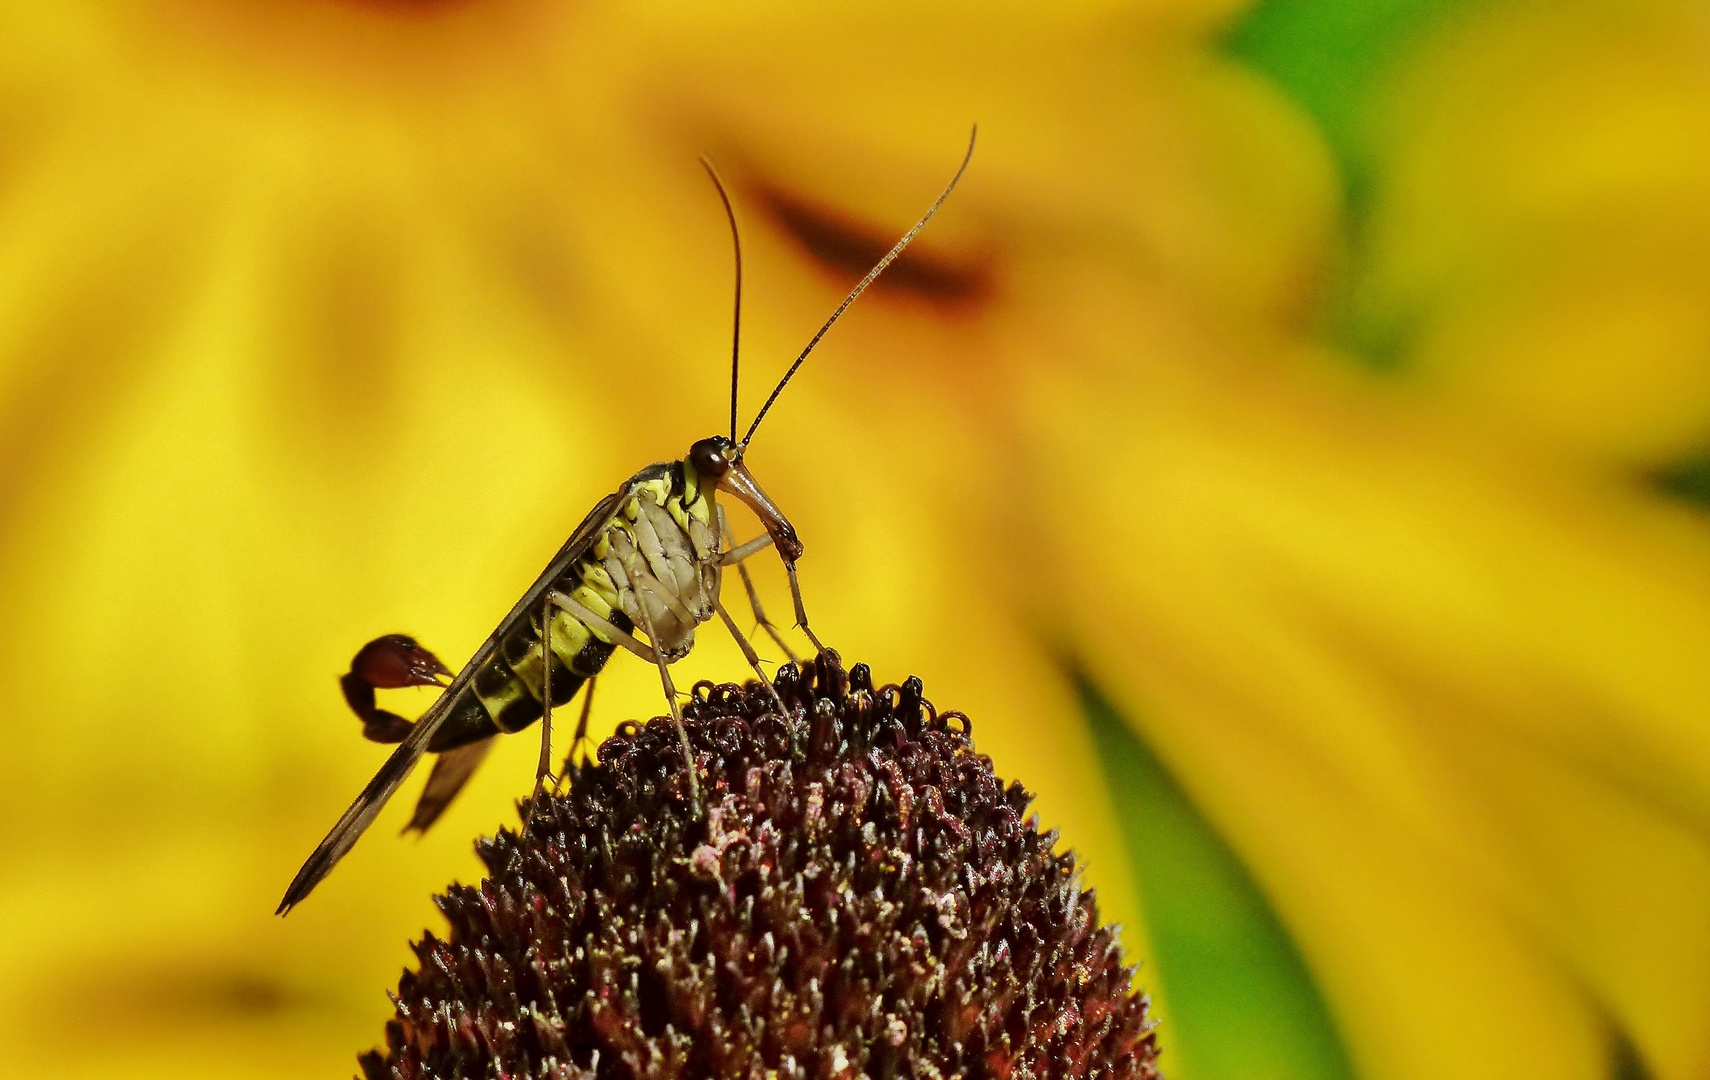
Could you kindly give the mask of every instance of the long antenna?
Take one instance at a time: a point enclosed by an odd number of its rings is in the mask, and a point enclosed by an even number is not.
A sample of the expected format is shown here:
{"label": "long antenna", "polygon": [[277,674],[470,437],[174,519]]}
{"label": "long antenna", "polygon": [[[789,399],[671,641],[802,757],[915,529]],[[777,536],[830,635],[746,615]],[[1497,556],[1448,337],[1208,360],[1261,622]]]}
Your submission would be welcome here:
{"label": "long antenna", "polygon": [[949,183],[918,222],[892,247],[853,289],[809,342],[768,397],[738,446],[739,451],[745,450],[771,406],[814,348],[844,312],[889,265],[898,257],[933,216],[955,188],[971,159],[977,137],[977,124],[971,133],[967,151],[961,164]]}
{"label": "long antenna", "polygon": [[723,204],[731,230],[735,259],[735,290],[731,376],[730,420],[730,439],[735,442],[738,422],[738,394],[741,314],[743,281],[742,252],[739,231],[732,204],[722,180],[708,157],[704,155],[699,159],[715,186]]}

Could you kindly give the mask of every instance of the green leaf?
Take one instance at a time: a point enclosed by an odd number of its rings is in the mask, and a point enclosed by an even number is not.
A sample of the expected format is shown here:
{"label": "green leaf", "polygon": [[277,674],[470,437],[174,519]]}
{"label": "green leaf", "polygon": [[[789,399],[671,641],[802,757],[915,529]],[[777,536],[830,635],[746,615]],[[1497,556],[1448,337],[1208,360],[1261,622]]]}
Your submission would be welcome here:
{"label": "green leaf", "polygon": [[1370,128],[1373,100],[1383,91],[1386,78],[1410,45],[1449,18],[1490,0],[1260,0],[1228,33],[1223,42],[1228,54],[1262,72],[1315,119],[1339,165],[1351,203],[1357,207],[1369,179],[1371,141],[1377,136]]}
{"label": "green leaf", "polygon": [[1165,1071],[1172,1080],[1348,1080],[1353,1073],[1323,999],[1294,944],[1250,874],[1157,757],[1089,681],[1081,680],[1082,698],[1140,892],[1156,967],[1149,975],[1168,997],[1169,1021],[1158,1033]]}
{"label": "green leaf", "polygon": [[1658,488],[1665,494],[1701,508],[1710,508],[1710,452],[1703,452],[1683,457],[1655,472],[1653,478]]}
{"label": "green leaf", "polygon": [[1610,1075],[1613,1080],[1653,1080],[1653,1076],[1640,1055],[1637,1048],[1625,1032],[1615,1027],[1612,1034],[1610,1052]]}
{"label": "green leaf", "polygon": [[1327,290],[1321,324],[1327,337],[1374,371],[1402,372],[1413,328],[1404,321],[1366,316],[1353,309],[1353,288],[1363,262],[1366,225],[1375,192],[1381,184],[1379,153],[1385,145],[1408,138],[1407,130],[1382,127],[1380,103],[1399,71],[1405,68],[1415,47],[1448,21],[1494,2],[1490,0],[1260,0],[1231,27],[1222,41],[1226,54],[1264,75],[1316,122],[1338,171],[1345,204],[1346,266]]}

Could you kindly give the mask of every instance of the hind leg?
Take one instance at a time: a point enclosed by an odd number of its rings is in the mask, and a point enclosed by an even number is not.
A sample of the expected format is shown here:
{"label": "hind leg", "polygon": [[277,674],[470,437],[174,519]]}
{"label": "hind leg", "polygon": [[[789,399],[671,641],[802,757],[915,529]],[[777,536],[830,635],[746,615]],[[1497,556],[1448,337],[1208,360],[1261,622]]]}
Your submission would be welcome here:
{"label": "hind leg", "polygon": [[[584,748],[589,742],[587,733],[590,719],[593,694],[597,676],[588,676],[583,693],[583,702],[580,717],[566,761],[573,762],[578,748]],[[581,768],[586,766],[593,756],[585,749]]]}
{"label": "hind leg", "polygon": [[702,811],[698,779],[693,752],[688,739],[675,687],[669,672],[667,659],[657,646],[659,639],[637,575],[626,564],[624,568],[632,591],[637,595],[636,607],[641,620],[643,630],[653,645],[649,650],[660,674],[663,689],[685,760],[691,803],[697,815]]}
{"label": "hind leg", "polygon": [[536,780],[530,800],[530,818],[549,780],[555,788],[558,782],[551,770],[552,709],[552,658],[549,646],[554,602],[548,597],[542,600],[540,627],[540,649],[542,668],[542,705],[541,738]]}

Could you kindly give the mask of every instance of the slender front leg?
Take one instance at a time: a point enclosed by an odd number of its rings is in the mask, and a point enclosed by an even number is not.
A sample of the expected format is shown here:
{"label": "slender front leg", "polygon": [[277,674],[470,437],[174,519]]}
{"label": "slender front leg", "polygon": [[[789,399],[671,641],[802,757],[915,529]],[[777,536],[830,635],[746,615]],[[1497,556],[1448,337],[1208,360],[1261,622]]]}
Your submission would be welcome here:
{"label": "slender front leg", "polygon": [[723,553],[719,560],[719,566],[738,565],[759,551],[772,544],[772,538],[768,535],[761,535],[741,545]]}
{"label": "slender front leg", "polygon": [[794,561],[786,561],[785,564],[795,609],[797,625],[812,643],[818,653],[824,653],[826,649],[809,627],[798,579],[796,567]]}
{"label": "slender front leg", "polygon": [[642,628],[653,645],[652,653],[661,677],[663,688],[679,738],[688,774],[692,806],[698,815],[702,809],[694,756],[688,740],[675,690],[664,655],[658,648],[658,638],[647,605],[647,596],[639,589],[634,573],[624,564],[625,573],[629,580],[631,590],[636,596],[636,608],[642,622]]}
{"label": "slender front leg", "polygon": [[[799,664],[800,659],[784,639],[777,628],[766,615],[763,609],[744,558],[735,562],[757,623],[788,657],[790,661]],[[719,522],[725,542],[730,545],[732,551],[740,550],[737,546],[722,504],[718,509]],[[744,641],[745,652],[752,653]],[[769,542],[769,535],[763,538]]]}
{"label": "slender front leg", "polygon": [[761,682],[767,689],[777,709],[779,716],[787,718],[789,715],[773,684],[761,668],[759,656],[741,632],[733,619],[716,597],[713,602],[716,611],[737,643]]}

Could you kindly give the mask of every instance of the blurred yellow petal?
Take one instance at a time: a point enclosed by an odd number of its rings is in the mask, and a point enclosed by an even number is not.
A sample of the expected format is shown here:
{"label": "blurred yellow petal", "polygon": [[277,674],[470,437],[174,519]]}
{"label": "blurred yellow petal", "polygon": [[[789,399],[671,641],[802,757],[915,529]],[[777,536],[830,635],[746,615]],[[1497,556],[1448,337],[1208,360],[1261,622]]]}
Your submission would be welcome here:
{"label": "blurred yellow petal", "polygon": [[[1697,518],[1590,470],[1571,471],[1507,438],[1392,402],[1385,386],[1343,386],[1314,377],[1305,363],[1231,361],[1212,344],[1076,378],[1042,374],[1035,384],[1037,477],[1055,560],[1073,569],[1067,627],[1099,676],[1251,863],[1318,971],[1364,1076],[1428,1076],[1440,1067],[1431,1050],[1452,1028],[1460,1076],[1604,1075],[1607,1013],[1630,1031],[1659,1075],[1693,1076],[1707,1059],[1699,1018],[1710,1005],[1710,858],[1702,834],[1710,789],[1705,650],[1710,647],[1710,576],[1703,558],[1710,532]],[[1629,887],[1644,889],[1643,919],[1636,918]],[[1618,863],[1625,887],[1599,882]],[[1095,539],[1121,537],[1121,557]],[[1618,857],[1599,850],[1621,837]]]}
{"label": "blurred yellow petal", "polygon": [[1458,28],[1409,74],[1386,123],[1408,134],[1383,155],[1384,182],[1370,229],[1371,263],[1362,287],[1362,317],[1370,334],[1405,333],[1413,337],[1399,361],[1418,371],[1422,385],[1457,407],[1558,440],[1570,449],[1646,464],[1699,448],[1710,425],[1710,291],[1710,145],[1697,135],[1710,123],[1710,40],[1697,5],[1662,2],[1619,4],[1585,0],[1569,4],[1507,4]]}
{"label": "blurred yellow petal", "polygon": [[[1307,345],[1339,258],[1337,178],[1309,120],[1214,49],[1234,2],[799,7],[777,2],[620,9],[526,1],[81,2],[9,12],[0,52],[0,655],[17,675],[4,719],[14,782],[0,786],[0,920],[0,996],[30,1075],[299,1075],[339,1068],[375,1037],[386,986],[434,886],[472,869],[465,838],[501,818],[532,767],[530,739],[510,740],[424,844],[388,836],[399,809],[288,923],[267,915],[297,860],[381,758],[340,711],[332,677],[375,632],[410,630],[450,658],[465,656],[592,501],[635,468],[723,425],[729,270],[724,224],[695,159],[709,151],[733,184],[749,247],[745,414],[859,271],[941,185],[973,120],[982,126],[976,169],[920,243],[914,270],[884,280],[838,328],[756,440],[751,463],[808,540],[803,584],[828,639],[890,679],[918,669],[934,698],[974,715],[981,748],[1038,792],[1142,958],[1144,915],[1064,656],[1085,665],[1250,867],[1307,960],[1362,1077],[1603,1077],[1622,1037],[1662,1079],[1704,1075],[1710,991],[1710,725],[1705,725],[1710,526],[1640,482],[1641,473],[1703,445],[1701,25],[1684,7],[1500,4],[1434,43],[1405,87],[1355,282],[1362,332],[1400,343],[1402,367],[1380,382]],[[603,724],[659,711],[657,684],[641,665],[613,664],[595,711]],[[742,670],[732,645],[707,633],[683,678]]]}
{"label": "blurred yellow petal", "polygon": [[[1308,306],[1333,199],[1322,157],[1268,92],[1201,54],[1228,3],[846,7],[815,14],[777,3],[622,10],[532,2],[82,3],[11,12],[0,49],[0,115],[10,119],[0,163],[0,501],[0,654],[20,676],[6,714],[14,783],[2,786],[0,918],[29,930],[0,944],[0,995],[30,1075],[298,1075],[335,1069],[374,1038],[385,986],[433,886],[471,870],[466,837],[500,820],[529,770],[529,740],[510,740],[422,845],[397,843],[389,816],[309,906],[282,923],[268,914],[295,862],[381,758],[340,711],[333,680],[357,644],[381,630],[411,630],[451,658],[466,654],[594,499],[632,469],[722,425],[729,272],[724,226],[695,158],[710,151],[733,182],[750,247],[747,408],[848,285],[848,268],[814,247],[813,229],[889,239],[941,184],[973,120],[983,125],[979,168],[921,245],[921,259],[977,286],[955,294],[885,283],[840,328],[754,445],[753,465],[808,538],[807,587],[831,640],[896,679],[919,665],[933,694],[981,717],[981,744],[1040,791],[1044,819],[1068,830],[1137,956],[1145,953],[1132,887],[1073,693],[992,569],[1010,554],[991,529],[1015,522],[997,447],[1010,407],[978,390],[1019,293],[1067,249],[1105,245],[1136,265],[1154,306],[1191,294],[1244,320],[1294,326]],[[600,687],[600,723],[658,711],[657,685],[640,665],[616,665]],[[709,633],[683,678],[741,670],[732,646]],[[103,1019],[94,1034],[74,1034],[94,1001]]]}

